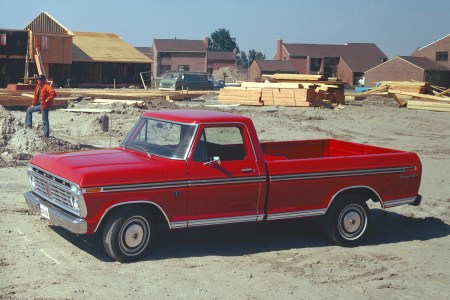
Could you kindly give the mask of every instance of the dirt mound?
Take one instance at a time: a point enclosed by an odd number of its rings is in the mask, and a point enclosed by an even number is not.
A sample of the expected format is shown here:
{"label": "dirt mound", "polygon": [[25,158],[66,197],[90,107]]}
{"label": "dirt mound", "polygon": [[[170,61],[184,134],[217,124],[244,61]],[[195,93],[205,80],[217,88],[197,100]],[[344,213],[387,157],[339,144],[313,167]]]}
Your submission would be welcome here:
{"label": "dirt mound", "polygon": [[87,149],[92,147],[76,145],[70,143],[53,137],[45,138],[42,135],[42,127],[30,129],[25,128],[24,123],[19,120],[2,106],[0,106],[0,133],[1,137],[0,146],[0,166],[8,166],[25,165],[33,155],[44,152],[60,152]]}

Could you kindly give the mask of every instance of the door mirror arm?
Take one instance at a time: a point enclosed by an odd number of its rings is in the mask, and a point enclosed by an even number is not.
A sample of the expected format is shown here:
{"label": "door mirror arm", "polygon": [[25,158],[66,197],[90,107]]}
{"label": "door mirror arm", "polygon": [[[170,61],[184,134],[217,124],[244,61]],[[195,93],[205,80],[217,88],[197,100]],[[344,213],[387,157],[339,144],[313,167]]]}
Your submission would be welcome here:
{"label": "door mirror arm", "polygon": [[215,156],[211,158],[210,161],[204,163],[204,165],[212,166],[215,165],[221,165],[221,161],[220,158],[221,157]]}

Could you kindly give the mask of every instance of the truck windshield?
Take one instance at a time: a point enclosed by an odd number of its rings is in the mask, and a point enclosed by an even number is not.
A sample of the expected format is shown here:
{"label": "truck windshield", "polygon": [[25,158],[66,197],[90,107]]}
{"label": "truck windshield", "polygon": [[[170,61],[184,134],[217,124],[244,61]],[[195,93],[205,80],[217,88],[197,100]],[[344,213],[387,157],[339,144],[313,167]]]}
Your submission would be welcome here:
{"label": "truck windshield", "polygon": [[183,124],[141,117],[127,136],[122,144],[122,146],[144,152],[148,154],[153,155],[176,159],[185,159],[193,139],[197,125],[191,124]]}

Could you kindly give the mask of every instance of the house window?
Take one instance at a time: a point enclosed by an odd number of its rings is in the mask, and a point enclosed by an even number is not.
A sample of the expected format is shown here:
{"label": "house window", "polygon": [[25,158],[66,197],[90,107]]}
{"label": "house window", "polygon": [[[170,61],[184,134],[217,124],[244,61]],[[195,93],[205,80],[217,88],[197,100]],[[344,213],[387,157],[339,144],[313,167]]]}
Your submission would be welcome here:
{"label": "house window", "polygon": [[169,65],[162,65],[158,66],[160,67],[160,74],[163,74],[167,72],[171,71],[171,66]]}
{"label": "house window", "polygon": [[189,71],[189,65],[178,65],[178,71]]}
{"label": "house window", "polygon": [[310,71],[311,73],[320,71],[321,63],[321,59],[319,58],[311,58],[310,61]]}
{"label": "house window", "polygon": [[36,36],[38,35],[34,36],[34,48],[36,48],[42,51],[47,51],[49,47],[49,40],[48,36]]}
{"label": "house window", "polygon": [[2,46],[6,46],[6,38],[7,38],[6,34],[0,34],[0,45]]}
{"label": "house window", "polygon": [[448,51],[439,51],[437,52],[436,53],[436,61],[448,61]]}

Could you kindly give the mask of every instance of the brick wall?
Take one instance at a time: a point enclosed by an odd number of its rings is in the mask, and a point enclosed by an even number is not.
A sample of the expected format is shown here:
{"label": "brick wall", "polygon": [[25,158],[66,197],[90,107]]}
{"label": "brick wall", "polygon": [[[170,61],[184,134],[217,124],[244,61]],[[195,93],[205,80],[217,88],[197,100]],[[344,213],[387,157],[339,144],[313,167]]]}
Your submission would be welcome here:
{"label": "brick wall", "polygon": [[[396,81],[413,80],[422,82],[424,79],[424,75],[423,70],[400,58],[397,57],[393,59],[370,70],[365,73],[365,85],[369,87],[374,86],[376,82],[383,81]],[[405,78],[405,74],[408,74],[408,79]]]}
{"label": "brick wall", "polygon": [[260,78],[262,74],[261,75],[261,70],[259,68],[256,63],[252,63],[249,69],[249,75],[248,73],[249,81],[255,81]]}
{"label": "brick wall", "polygon": [[450,35],[446,37],[445,37],[438,41],[420,50],[416,50],[412,55],[413,56],[422,57],[426,57],[435,62],[450,68],[450,59],[446,61],[436,61],[436,52],[441,51],[447,51],[450,55]]}

